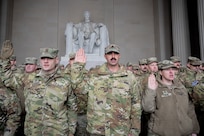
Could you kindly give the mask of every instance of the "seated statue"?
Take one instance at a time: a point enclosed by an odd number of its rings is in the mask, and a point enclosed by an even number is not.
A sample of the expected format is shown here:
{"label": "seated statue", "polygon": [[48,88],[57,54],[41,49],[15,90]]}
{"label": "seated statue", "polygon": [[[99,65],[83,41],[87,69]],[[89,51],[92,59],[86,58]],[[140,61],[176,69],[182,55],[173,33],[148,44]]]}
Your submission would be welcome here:
{"label": "seated statue", "polygon": [[76,52],[79,48],[83,48],[84,49],[86,54],[98,54],[98,55],[102,54],[105,47],[106,46],[109,44],[109,38],[107,29],[105,25],[101,23],[94,23],[90,21],[90,13],[87,11],[85,11],[84,14],[84,22],[81,22],[77,24],[73,24],[72,22],[67,23],[65,32],[66,38],[66,54],[68,54],[71,52]]}

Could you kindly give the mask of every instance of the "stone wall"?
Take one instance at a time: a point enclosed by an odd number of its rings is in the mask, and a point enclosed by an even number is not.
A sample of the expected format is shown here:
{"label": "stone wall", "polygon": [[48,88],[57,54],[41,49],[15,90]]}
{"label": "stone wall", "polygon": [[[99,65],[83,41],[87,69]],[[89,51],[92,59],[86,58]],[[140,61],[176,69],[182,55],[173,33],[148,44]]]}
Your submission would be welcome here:
{"label": "stone wall", "polygon": [[86,10],[90,11],[92,21],[98,23],[100,22],[106,25],[108,29],[110,38],[110,43],[114,43],[118,44],[121,48],[121,63],[125,63],[129,61],[133,63],[137,63],[138,59],[150,57],[156,55],[155,50],[155,40],[153,0],[35,0],[31,1],[23,0],[14,1],[13,11],[12,40],[15,47],[15,53],[17,57],[18,64],[23,63],[25,57],[31,56],[38,57],[40,53],[39,51],[41,47],[54,47],[60,49],[60,56],[64,56],[66,51],[64,30],[65,32],[66,23],[69,22],[77,23],[83,20],[83,12]]}

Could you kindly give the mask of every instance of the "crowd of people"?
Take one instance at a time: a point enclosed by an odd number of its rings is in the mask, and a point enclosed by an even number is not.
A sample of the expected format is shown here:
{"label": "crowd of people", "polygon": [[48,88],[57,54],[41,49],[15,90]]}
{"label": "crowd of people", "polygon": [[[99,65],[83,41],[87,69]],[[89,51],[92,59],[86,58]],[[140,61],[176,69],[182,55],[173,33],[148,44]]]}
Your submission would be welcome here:
{"label": "crowd of people", "polygon": [[[63,67],[59,64],[58,49],[52,48],[40,48],[41,55],[39,59],[32,57],[27,57],[24,64],[20,66],[16,66],[16,57],[13,55],[14,49],[11,41],[7,40],[2,45],[0,57],[0,86],[0,136],[72,136],[203,136],[204,110],[204,67],[202,62],[198,57],[189,56],[187,60],[187,65],[183,66],[179,56],[173,56],[168,59],[160,61],[155,57],[144,58],[138,61],[138,64],[133,64],[129,61],[126,65],[120,64],[120,47],[115,44],[108,45],[104,50],[104,55],[106,62],[89,70],[85,69],[86,61],[86,54],[83,48],[74,53],[70,53],[68,65]],[[38,60],[40,64],[38,67]]]}

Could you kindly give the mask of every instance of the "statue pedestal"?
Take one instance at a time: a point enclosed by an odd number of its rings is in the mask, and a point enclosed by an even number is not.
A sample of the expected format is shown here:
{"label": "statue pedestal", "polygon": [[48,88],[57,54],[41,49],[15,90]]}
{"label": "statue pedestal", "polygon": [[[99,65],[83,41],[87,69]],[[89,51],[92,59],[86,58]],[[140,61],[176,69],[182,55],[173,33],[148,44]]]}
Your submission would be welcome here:
{"label": "statue pedestal", "polygon": [[[89,70],[91,68],[97,66],[95,65],[100,65],[104,63],[105,62],[107,61],[105,60],[104,56],[100,56],[97,54],[86,54],[87,60],[86,65],[86,69]],[[68,63],[69,59],[69,55],[64,55],[66,56],[62,57],[61,58],[60,64],[63,64],[65,67]]]}

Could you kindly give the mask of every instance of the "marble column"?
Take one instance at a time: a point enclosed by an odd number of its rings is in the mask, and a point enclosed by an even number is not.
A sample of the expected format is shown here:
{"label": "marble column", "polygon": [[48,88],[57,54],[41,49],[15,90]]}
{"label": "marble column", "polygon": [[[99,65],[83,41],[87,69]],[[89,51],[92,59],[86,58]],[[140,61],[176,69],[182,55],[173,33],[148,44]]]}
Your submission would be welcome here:
{"label": "marble column", "polygon": [[198,14],[199,28],[199,33],[200,47],[201,60],[204,60],[204,1],[202,0],[198,0],[197,3],[198,1],[197,5],[198,3]]}
{"label": "marble column", "polygon": [[13,0],[1,0],[0,5],[0,11],[1,9],[0,14],[1,12],[0,19],[0,43],[3,43],[4,40],[11,40],[12,32],[12,22],[13,6]]}
{"label": "marble column", "polygon": [[190,55],[190,42],[189,29],[188,24],[187,7],[187,1],[185,0],[171,0],[171,4],[172,8],[171,10],[172,14],[172,25],[173,49],[173,55],[179,56],[181,59],[183,64],[186,64],[187,57]]}

